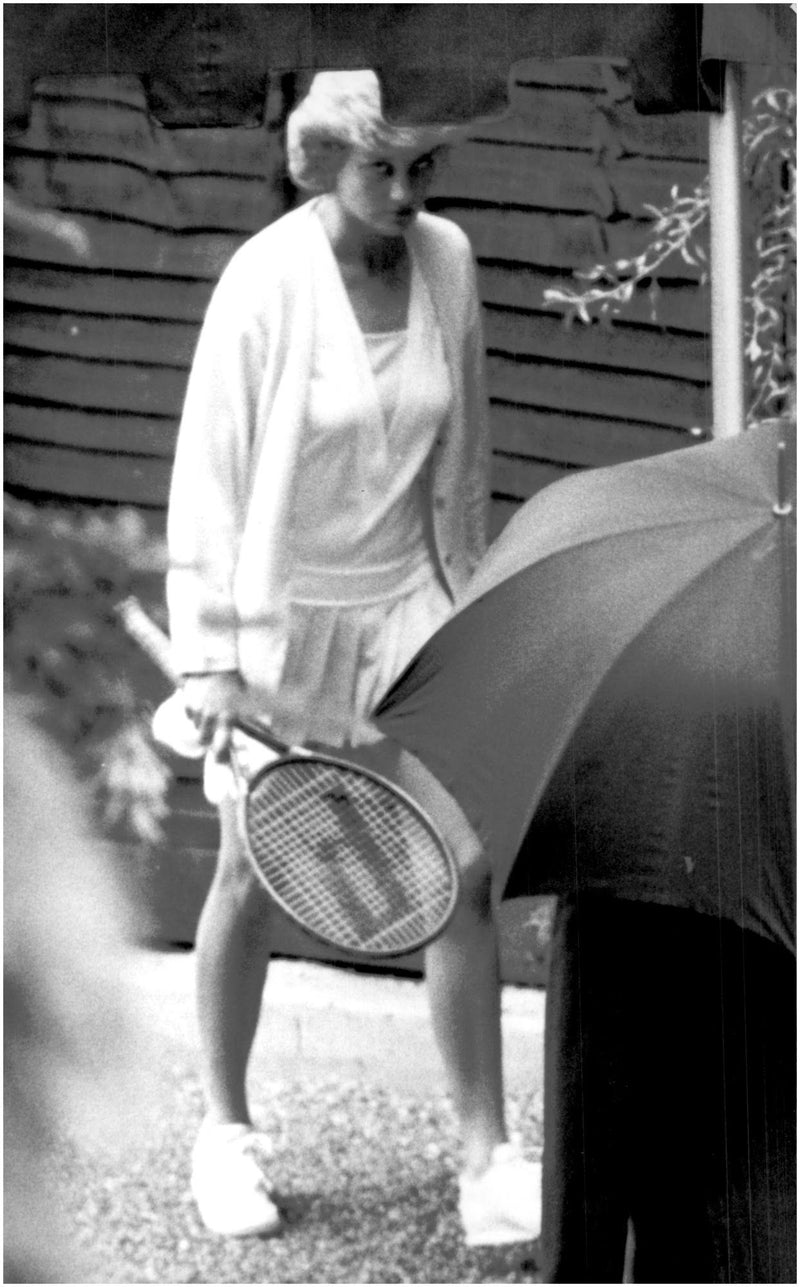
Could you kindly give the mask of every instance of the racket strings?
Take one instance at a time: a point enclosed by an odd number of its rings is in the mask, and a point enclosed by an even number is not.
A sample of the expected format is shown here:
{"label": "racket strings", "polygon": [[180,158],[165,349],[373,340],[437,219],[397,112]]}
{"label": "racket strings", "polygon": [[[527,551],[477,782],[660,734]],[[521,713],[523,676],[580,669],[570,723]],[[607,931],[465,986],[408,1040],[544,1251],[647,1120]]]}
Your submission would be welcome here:
{"label": "racket strings", "polygon": [[246,829],[251,855],[273,893],[310,932],[351,950],[389,955],[406,951],[431,937],[449,915],[454,895],[454,879],[450,862],[433,833],[414,809],[379,783],[356,770],[316,760],[280,763],[267,769],[252,785],[246,803]]}

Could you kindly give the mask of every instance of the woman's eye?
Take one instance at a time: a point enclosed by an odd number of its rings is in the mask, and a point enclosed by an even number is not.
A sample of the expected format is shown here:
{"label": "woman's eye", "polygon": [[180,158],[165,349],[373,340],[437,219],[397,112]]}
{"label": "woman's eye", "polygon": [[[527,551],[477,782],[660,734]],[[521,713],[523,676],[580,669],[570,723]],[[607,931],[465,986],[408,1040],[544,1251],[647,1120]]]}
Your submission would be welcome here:
{"label": "woman's eye", "polygon": [[431,155],[420,159],[411,167],[411,173],[412,177],[420,177],[428,173],[434,167],[434,159]]}
{"label": "woman's eye", "polygon": [[372,164],[371,168],[373,172],[383,177],[389,177],[392,172],[392,166],[387,162],[381,161],[377,161]]}

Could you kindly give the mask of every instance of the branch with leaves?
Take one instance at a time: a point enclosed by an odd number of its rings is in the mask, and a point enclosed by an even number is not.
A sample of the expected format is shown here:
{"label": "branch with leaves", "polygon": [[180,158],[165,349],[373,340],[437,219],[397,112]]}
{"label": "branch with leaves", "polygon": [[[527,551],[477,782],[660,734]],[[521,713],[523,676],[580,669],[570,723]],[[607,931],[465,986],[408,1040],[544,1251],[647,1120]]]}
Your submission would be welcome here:
{"label": "branch with leaves", "polygon": [[[755,271],[745,300],[744,351],[750,367],[749,423],[783,412],[792,392],[788,319],[793,303],[796,278],[796,152],[795,95],[789,89],[771,88],[757,94],[743,128],[744,176],[753,206]],[[545,304],[563,309],[568,326],[577,318],[586,325],[596,319],[609,326],[625,309],[637,291],[646,291],[651,301],[650,320],[658,322],[659,276],[676,257],[699,272],[699,282],[704,286],[708,279],[708,252],[704,240],[710,213],[710,187],[708,177],[687,195],[674,185],[667,206],[644,206],[654,220],[646,246],[636,255],[574,273],[574,277],[589,284],[583,289],[553,288],[544,291]]]}
{"label": "branch with leaves", "polygon": [[586,324],[591,324],[594,314],[601,319],[610,319],[622,313],[637,289],[647,287],[651,301],[651,320],[657,321],[658,274],[663,265],[677,254],[685,263],[701,267],[701,281],[706,279],[707,252],[697,239],[697,234],[708,218],[709,196],[709,183],[707,179],[688,196],[681,196],[677,185],[671,189],[671,203],[663,209],[647,204],[642,208],[655,219],[649,242],[637,256],[616,260],[612,265],[602,264],[573,274],[577,279],[593,283],[587,290],[579,291],[564,287],[544,290],[544,299],[547,304],[565,307],[568,323],[577,318]]}

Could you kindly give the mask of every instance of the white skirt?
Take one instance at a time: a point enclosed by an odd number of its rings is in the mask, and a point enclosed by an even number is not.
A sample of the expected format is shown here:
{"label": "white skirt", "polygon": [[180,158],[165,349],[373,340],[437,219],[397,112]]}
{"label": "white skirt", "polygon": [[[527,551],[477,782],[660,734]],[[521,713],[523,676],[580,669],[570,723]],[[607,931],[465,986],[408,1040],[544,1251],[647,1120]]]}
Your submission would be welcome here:
{"label": "white skirt", "polygon": [[407,592],[379,602],[364,604],[337,604],[291,603],[289,610],[286,654],[278,688],[265,715],[277,736],[292,743],[317,742],[335,746],[376,741],[380,736],[369,718],[380,698],[424,643],[453,611],[450,598],[431,568],[430,576]]}
{"label": "white skirt", "polygon": [[[335,604],[292,603],[289,609],[286,654],[278,687],[260,715],[279,739],[291,745],[353,746],[378,741],[381,735],[369,717],[383,695],[420,648],[452,612],[452,601],[431,567],[430,576],[412,590],[387,600],[366,604]],[[207,798],[215,804],[234,791],[232,771],[208,755],[205,762],[204,787]],[[249,738],[234,734],[234,752],[248,778],[275,755]]]}

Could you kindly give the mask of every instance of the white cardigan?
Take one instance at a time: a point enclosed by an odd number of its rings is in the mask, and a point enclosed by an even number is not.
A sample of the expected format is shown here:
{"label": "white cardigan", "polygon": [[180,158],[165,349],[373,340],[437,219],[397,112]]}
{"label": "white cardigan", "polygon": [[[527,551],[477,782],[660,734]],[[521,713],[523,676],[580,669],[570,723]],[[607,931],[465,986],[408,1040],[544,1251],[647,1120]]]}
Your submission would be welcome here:
{"label": "white cardigan", "polygon": [[[287,588],[291,578],[289,530],[295,472],[300,454],[315,334],[314,284],[308,238],[326,235],[311,202],[287,214],[247,241],[234,255],[213,293],[199,339],[186,394],[175,459],[168,516],[169,567],[167,589],[174,664],[181,674],[237,669],[248,684],[271,692],[279,679],[286,643]],[[453,597],[462,590],[485,549],[489,490],[489,443],[483,343],[474,265],[467,237],[452,222],[422,213],[407,234],[409,246],[425,280],[441,327],[453,391],[451,409],[436,440],[430,474],[429,534],[442,579]]]}

